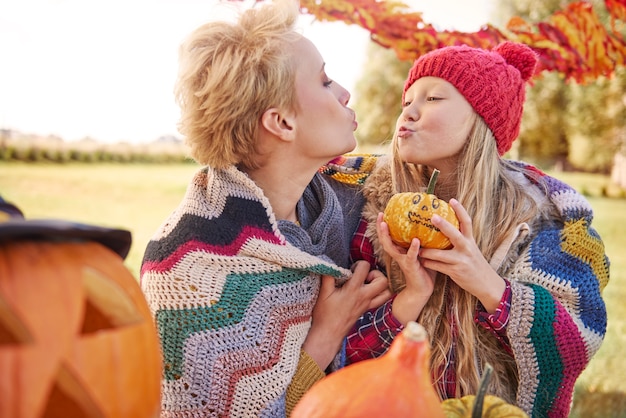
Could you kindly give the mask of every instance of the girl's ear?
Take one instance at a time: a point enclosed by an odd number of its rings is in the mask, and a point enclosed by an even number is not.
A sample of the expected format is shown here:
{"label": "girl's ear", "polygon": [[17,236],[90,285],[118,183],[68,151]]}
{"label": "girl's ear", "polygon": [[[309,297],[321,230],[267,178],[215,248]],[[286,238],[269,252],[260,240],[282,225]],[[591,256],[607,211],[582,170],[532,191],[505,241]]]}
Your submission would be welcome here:
{"label": "girl's ear", "polygon": [[261,125],[269,132],[282,140],[291,141],[295,138],[295,128],[293,116],[282,111],[276,108],[270,108],[264,112],[261,118]]}

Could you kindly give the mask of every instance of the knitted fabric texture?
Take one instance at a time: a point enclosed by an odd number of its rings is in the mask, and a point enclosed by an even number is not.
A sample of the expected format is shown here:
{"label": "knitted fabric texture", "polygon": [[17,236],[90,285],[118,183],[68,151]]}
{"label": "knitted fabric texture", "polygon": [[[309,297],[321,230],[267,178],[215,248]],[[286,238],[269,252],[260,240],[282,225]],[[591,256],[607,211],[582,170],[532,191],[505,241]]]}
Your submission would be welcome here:
{"label": "knitted fabric texture", "polygon": [[148,244],[141,270],[141,285],[155,319],[162,346],[164,361],[164,374],[162,386],[162,417],[246,417],[250,416],[285,417],[286,391],[297,369],[302,344],[310,327],[311,314],[320,286],[320,274],[332,275],[340,282],[348,278],[351,272],[332,263],[304,252],[289,243],[279,229],[269,203],[261,190],[244,174],[233,167],[223,170],[203,169],[195,175],[180,206],[169,217]]}
{"label": "knitted fabric texture", "polygon": [[[567,417],[571,406],[575,382],[602,344],[607,324],[607,312],[601,294],[609,280],[609,263],[602,240],[591,226],[593,215],[592,208],[586,199],[569,186],[529,165],[516,163],[526,174],[534,172],[540,175],[539,184],[532,183],[529,176],[520,175],[523,187],[547,189],[549,201],[557,207],[560,218],[536,231],[527,245],[510,247],[506,259],[497,272],[511,282],[512,298],[507,332],[519,374],[517,404],[532,417]],[[372,229],[377,213],[383,210],[391,194],[388,185],[390,178],[388,167],[382,160],[364,186],[366,201],[364,215]],[[379,328],[380,340],[391,341],[389,335],[397,335],[398,330]],[[381,257],[380,243],[372,240],[377,256]],[[376,351],[384,352],[385,348],[375,347]]]}
{"label": "knitted fabric texture", "polygon": [[332,160],[327,164],[319,169],[320,173],[327,175],[345,184],[360,185],[364,183],[376,164],[380,155],[372,154],[346,154],[348,155],[338,157]]}
{"label": "knitted fabric texture", "polygon": [[322,175],[316,175],[305,190],[296,208],[297,214],[301,227],[292,222],[284,220],[279,220],[278,225],[281,233],[285,236],[286,240],[299,249],[309,254],[314,255],[328,262],[345,267],[349,266],[349,237],[344,234],[343,212],[339,200],[334,191]]}
{"label": "knitted fabric texture", "polygon": [[460,92],[483,119],[495,136],[498,151],[501,156],[508,151],[519,134],[525,96],[525,82],[529,80],[534,73],[537,61],[537,55],[526,45],[507,41],[497,46],[491,51],[465,46],[453,46],[437,49],[418,58],[409,72],[404,88],[402,99],[404,103],[404,94],[418,78],[429,76],[441,78],[451,83]]}
{"label": "knitted fabric texture", "polygon": [[508,271],[507,276],[510,280],[513,294],[509,322],[507,330],[518,365],[520,380],[517,398],[519,406],[533,416],[566,417],[570,410],[575,382],[600,347],[606,333],[607,313],[601,294],[609,280],[609,261],[605,253],[603,242],[591,225],[593,213],[588,201],[569,186],[556,179],[546,175],[531,166],[526,166],[526,170],[533,170],[543,175],[541,182],[548,187],[550,199],[562,215],[563,225],[541,230]]}

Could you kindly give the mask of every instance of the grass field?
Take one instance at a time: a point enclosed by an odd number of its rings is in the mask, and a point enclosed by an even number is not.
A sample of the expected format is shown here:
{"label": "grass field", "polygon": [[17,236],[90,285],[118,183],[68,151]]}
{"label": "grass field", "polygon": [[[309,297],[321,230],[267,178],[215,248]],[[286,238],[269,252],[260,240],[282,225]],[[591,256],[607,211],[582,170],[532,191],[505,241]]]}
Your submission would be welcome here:
{"label": "grass field", "polygon": [[[133,236],[133,244],[125,262],[130,271],[137,277],[144,249],[150,237],[183,196],[188,181],[198,167],[192,164],[161,165],[85,164],[55,165],[13,163],[0,163],[0,196],[18,206],[28,219],[53,218],[130,230]],[[601,189],[608,187],[608,178],[598,175],[559,173],[555,175],[588,195],[595,212],[594,225],[604,240],[611,263],[611,280],[604,293],[609,315],[608,329],[604,344],[578,381],[574,407],[571,417],[626,417],[626,367],[621,349],[626,346],[626,246],[626,200],[601,197]]]}

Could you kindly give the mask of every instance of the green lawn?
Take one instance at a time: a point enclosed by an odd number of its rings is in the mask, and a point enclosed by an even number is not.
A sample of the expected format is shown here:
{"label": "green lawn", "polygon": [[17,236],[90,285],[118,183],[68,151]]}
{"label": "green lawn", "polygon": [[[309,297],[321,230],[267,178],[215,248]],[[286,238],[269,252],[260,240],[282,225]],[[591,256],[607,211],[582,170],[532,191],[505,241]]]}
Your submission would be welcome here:
{"label": "green lawn", "polygon": [[188,181],[198,167],[192,164],[165,165],[137,164],[76,164],[64,165],[48,164],[0,163],[0,196],[21,208],[27,218],[55,218],[129,230],[133,237],[133,243],[125,264],[137,278],[144,249],[152,234],[181,200]]}
{"label": "green lawn", "polygon": [[[133,244],[125,264],[137,278],[144,249],[150,237],[183,196],[188,181],[198,167],[192,164],[165,165],[83,164],[56,165],[48,164],[0,163],[0,196],[21,208],[27,218],[54,218],[130,230],[133,236]],[[621,355],[621,348],[626,346],[626,246],[626,200],[601,197],[600,190],[608,185],[608,178],[599,175],[559,173],[555,175],[587,194],[596,214],[594,225],[604,240],[611,263],[611,279],[604,293],[609,313],[608,331],[603,346],[577,383],[577,395],[572,417],[626,417],[626,390],[626,366]]]}

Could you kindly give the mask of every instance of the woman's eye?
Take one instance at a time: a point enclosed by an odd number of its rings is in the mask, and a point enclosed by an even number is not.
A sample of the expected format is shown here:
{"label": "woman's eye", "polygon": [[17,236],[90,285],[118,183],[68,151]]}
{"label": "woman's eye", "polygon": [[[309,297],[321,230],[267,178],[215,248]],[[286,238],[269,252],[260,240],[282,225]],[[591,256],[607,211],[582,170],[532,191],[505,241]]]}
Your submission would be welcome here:
{"label": "woman's eye", "polygon": [[332,85],[333,81],[332,80],[328,80],[323,83],[324,87],[330,87]]}

